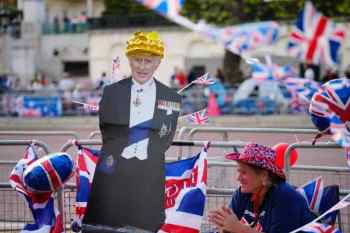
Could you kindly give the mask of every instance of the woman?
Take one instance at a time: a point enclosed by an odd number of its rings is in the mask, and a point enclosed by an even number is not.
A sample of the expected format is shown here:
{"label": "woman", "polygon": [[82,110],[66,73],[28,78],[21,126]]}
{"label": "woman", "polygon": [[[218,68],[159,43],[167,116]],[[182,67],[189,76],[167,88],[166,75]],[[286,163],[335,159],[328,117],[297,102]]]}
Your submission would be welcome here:
{"label": "woman", "polygon": [[233,153],[226,155],[227,159],[237,161],[238,165],[238,180],[241,186],[234,193],[229,207],[222,207],[216,210],[210,211],[208,215],[210,222],[218,227],[221,232],[244,233],[254,233],[258,232],[271,233],[287,233],[313,220],[313,215],[309,210],[305,200],[296,190],[285,181],[285,175],[282,169],[278,168],[275,163],[276,154],[274,150],[266,146],[255,144],[247,144],[242,153]]}

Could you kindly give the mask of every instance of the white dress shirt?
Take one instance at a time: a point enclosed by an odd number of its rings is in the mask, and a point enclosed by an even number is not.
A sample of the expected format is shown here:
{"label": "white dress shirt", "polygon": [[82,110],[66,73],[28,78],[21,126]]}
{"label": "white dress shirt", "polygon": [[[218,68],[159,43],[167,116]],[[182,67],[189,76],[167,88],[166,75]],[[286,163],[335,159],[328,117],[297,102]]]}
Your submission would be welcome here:
{"label": "white dress shirt", "polygon": [[[132,79],[131,93],[130,112],[129,129],[139,124],[152,119],[154,114],[154,110],[156,99],[156,85],[153,78],[144,83],[145,84],[140,84],[133,80]],[[127,159],[135,157],[141,160],[144,160],[148,158],[148,150],[149,138],[146,138],[130,145],[124,148],[121,156]]]}

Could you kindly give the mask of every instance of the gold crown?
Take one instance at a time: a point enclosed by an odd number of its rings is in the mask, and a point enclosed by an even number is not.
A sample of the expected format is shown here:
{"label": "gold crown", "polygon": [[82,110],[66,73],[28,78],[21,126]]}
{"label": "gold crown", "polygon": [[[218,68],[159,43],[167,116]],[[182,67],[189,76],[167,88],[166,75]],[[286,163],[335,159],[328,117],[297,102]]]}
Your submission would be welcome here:
{"label": "gold crown", "polygon": [[164,44],[161,40],[157,32],[151,32],[147,33],[143,32],[136,32],[127,42],[126,55],[129,56],[138,55],[149,54],[158,56],[162,58],[164,57]]}

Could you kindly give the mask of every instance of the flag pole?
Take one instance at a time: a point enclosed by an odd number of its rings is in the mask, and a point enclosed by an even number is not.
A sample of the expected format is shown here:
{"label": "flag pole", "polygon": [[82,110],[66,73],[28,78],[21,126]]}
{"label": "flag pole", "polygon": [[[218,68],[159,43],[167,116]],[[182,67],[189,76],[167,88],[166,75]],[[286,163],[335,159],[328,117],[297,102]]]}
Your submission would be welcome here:
{"label": "flag pole", "polygon": [[85,105],[87,104],[79,101],[72,100],[71,102],[76,104]]}
{"label": "flag pole", "polygon": [[191,82],[184,87],[180,89],[177,93],[180,94],[186,89],[192,85],[193,83],[193,81]]}

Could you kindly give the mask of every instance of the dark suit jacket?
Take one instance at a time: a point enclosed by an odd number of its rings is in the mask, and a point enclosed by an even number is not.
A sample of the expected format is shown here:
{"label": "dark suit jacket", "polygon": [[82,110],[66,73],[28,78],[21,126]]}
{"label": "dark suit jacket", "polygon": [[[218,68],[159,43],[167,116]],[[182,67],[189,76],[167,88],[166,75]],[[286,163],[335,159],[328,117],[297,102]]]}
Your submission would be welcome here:
{"label": "dark suit jacket", "polygon": [[101,157],[97,166],[87,208],[86,215],[82,223],[92,225],[104,225],[117,228],[128,225],[155,232],[157,231],[164,220],[164,184],[165,180],[164,173],[164,154],[171,144],[175,133],[179,111],[174,111],[168,116],[165,110],[159,108],[159,101],[175,102],[180,104],[181,100],[181,96],[171,89],[156,81],[156,100],[153,119],[149,128],[149,135],[148,158],[145,160],[140,160],[136,158],[126,159],[120,156],[123,150],[128,144],[131,87],[132,83],[130,78],[105,87],[99,110],[100,129],[102,134],[103,143],[102,150],[106,154]]}

